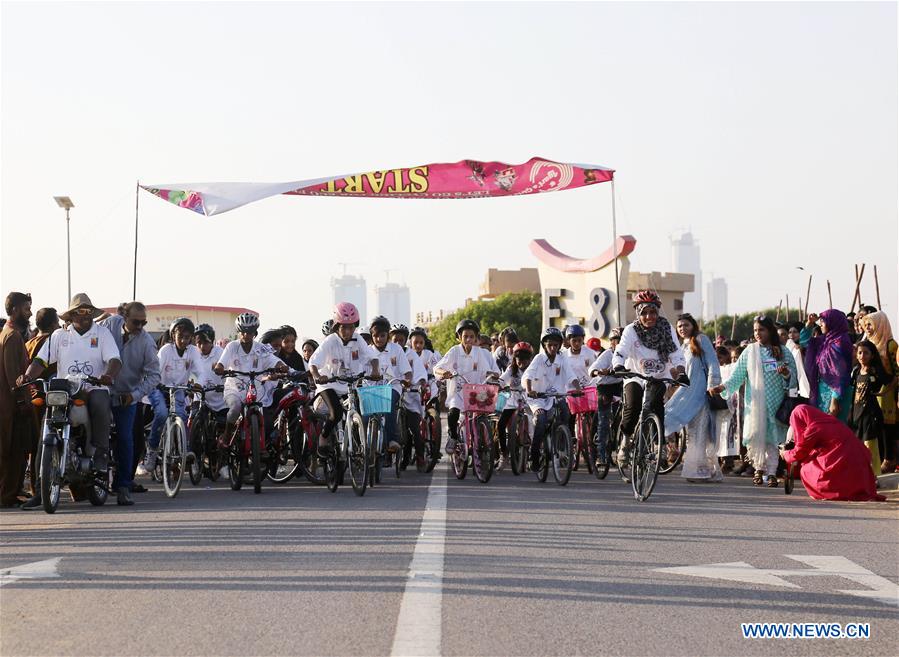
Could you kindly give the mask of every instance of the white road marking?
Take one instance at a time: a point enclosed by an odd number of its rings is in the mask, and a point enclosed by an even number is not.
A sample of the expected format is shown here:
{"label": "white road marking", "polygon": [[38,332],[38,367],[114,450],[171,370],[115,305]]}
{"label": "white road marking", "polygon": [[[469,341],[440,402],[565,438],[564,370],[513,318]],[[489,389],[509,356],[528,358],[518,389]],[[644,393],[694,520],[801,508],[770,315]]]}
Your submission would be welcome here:
{"label": "white road marking", "polygon": [[16,581],[45,578],[52,578],[59,577],[57,570],[61,558],[54,558],[46,560],[35,562],[0,570],[0,586],[12,583]]}
{"label": "white road marking", "polygon": [[839,590],[835,592],[873,600],[893,606],[899,606],[899,585],[864,568],[843,556],[803,555],[785,555],[786,557],[810,565],[812,569],[758,569],[745,562],[734,562],[655,569],[655,571],[676,574],[792,588],[802,588],[781,578],[785,577],[806,577],[813,576],[840,577],[867,586],[870,590]]}
{"label": "white road marking", "polygon": [[441,656],[442,630],[442,589],[444,570],[444,557],[446,530],[446,512],[448,467],[438,467],[433,473],[419,535],[413,554],[398,618],[391,653],[392,657],[437,657]]}

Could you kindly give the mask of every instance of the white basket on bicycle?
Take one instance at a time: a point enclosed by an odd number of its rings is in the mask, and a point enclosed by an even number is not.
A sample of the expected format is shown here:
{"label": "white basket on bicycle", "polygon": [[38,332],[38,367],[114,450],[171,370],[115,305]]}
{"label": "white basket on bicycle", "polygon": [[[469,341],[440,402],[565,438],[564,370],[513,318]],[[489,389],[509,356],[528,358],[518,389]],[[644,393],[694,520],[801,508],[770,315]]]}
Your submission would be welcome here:
{"label": "white basket on bicycle", "polygon": [[393,387],[389,385],[375,385],[362,387],[357,389],[360,405],[360,409],[363,417],[367,417],[377,414],[386,414],[391,412],[392,408],[392,401]]}
{"label": "white basket on bicycle", "polygon": [[498,391],[498,386],[491,384],[466,384],[462,385],[463,409],[465,412],[484,413],[492,413],[496,410]]}

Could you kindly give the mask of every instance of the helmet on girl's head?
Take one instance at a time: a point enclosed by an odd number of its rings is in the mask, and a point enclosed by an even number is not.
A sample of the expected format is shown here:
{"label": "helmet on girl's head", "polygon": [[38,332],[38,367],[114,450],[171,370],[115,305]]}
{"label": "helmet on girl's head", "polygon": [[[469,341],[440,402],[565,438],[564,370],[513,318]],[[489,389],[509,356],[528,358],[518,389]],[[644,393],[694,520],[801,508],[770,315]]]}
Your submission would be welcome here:
{"label": "helmet on girl's head", "polygon": [[635,308],[638,305],[647,303],[655,305],[657,308],[661,308],[662,304],[661,300],[658,294],[651,290],[640,290],[633,295],[633,304]]}
{"label": "helmet on girl's head", "polygon": [[370,325],[370,330],[373,331],[378,330],[381,332],[389,332],[391,328],[390,321],[385,317],[381,315],[378,315],[371,320]]}
{"label": "helmet on girl's head", "polygon": [[567,326],[565,330],[565,337],[569,339],[573,337],[584,337],[586,336],[584,328],[581,326],[576,324]]}
{"label": "helmet on girl's head", "polygon": [[334,307],[333,318],[334,324],[352,324],[358,326],[360,319],[358,310],[355,305],[349,302],[340,302]]}
{"label": "helmet on girl's head", "polygon": [[398,333],[404,334],[407,338],[410,336],[410,332],[409,328],[405,325],[401,323],[396,323],[391,327],[390,332],[391,334]]}
{"label": "helmet on girl's head", "polygon": [[326,337],[332,333],[334,328],[334,319],[327,319],[322,325],[321,330],[322,334]]}
{"label": "helmet on girl's head", "polygon": [[475,332],[475,334],[479,334],[480,330],[479,326],[477,322],[471,319],[463,319],[457,323],[455,333],[459,338],[464,330],[471,330]]}
{"label": "helmet on girl's head", "polygon": [[592,337],[587,340],[587,347],[592,350],[597,352],[602,350],[602,345],[600,339],[595,337]]}
{"label": "helmet on girl's head", "polygon": [[563,341],[563,337],[562,333],[558,328],[554,327],[547,327],[543,332],[540,339],[541,345],[545,344],[549,340],[557,340],[561,344]]}
{"label": "helmet on girl's head", "polygon": [[215,331],[213,327],[209,324],[205,323],[200,323],[196,328],[195,332],[195,336],[204,335],[209,341],[214,342],[215,340]]}
{"label": "helmet on girl's head", "polygon": [[242,313],[236,318],[235,323],[238,332],[257,332],[260,325],[258,316],[252,313]]}
{"label": "helmet on girl's head", "polygon": [[168,330],[173,337],[176,329],[181,328],[188,332],[192,336],[195,331],[194,323],[188,318],[182,317],[173,321]]}
{"label": "helmet on girl's head", "polygon": [[515,344],[513,348],[512,353],[513,357],[517,356],[520,353],[524,354],[533,355],[533,349],[531,345],[527,342],[522,341]]}

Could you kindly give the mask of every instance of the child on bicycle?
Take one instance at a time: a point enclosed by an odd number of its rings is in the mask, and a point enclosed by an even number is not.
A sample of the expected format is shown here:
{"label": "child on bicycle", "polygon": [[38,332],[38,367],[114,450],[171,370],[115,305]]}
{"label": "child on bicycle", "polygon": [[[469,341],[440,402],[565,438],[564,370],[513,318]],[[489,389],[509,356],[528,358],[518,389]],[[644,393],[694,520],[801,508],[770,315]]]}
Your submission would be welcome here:
{"label": "child on bicycle", "polygon": [[[192,342],[195,328],[193,323],[189,318],[183,317],[175,320],[168,329],[173,341],[162,346],[158,353],[161,377],[160,382],[161,386],[182,386],[187,385],[192,375],[195,380],[199,379],[203,371],[201,352]],[[158,388],[147,395],[154,414],[144,465],[138,467],[137,474],[151,474],[155,468],[161,436],[161,432],[169,413],[168,404],[169,394]],[[175,412],[187,423],[186,401],[185,391],[179,389],[175,394]]]}
{"label": "child on bicycle", "polygon": [[412,441],[407,441],[405,436],[401,436],[401,442],[405,442],[402,468],[406,468],[411,458],[411,451],[414,444],[416,455],[416,463],[419,468],[425,464],[424,455],[424,448],[420,428],[420,424],[424,409],[422,399],[427,386],[428,373],[418,353],[407,346],[410,331],[408,327],[400,323],[392,325],[389,336],[391,341],[402,348],[411,368],[411,380],[412,388],[403,394],[403,407],[407,416],[407,431],[412,435]]}
{"label": "child on bicycle", "polygon": [[[463,404],[461,388],[463,383],[482,384],[489,378],[497,378],[499,374],[495,361],[489,351],[476,345],[479,337],[479,324],[471,319],[463,319],[456,325],[456,336],[460,343],[454,346],[442,357],[434,368],[435,376],[448,382],[447,400],[449,433],[445,448],[447,454],[453,453],[458,437],[458,424]],[[457,375],[464,377],[464,382],[455,380]]]}
{"label": "child on bicycle", "polygon": [[[627,364],[629,370],[654,379],[661,379],[670,376],[682,383],[690,384],[685,372],[685,358],[674,328],[664,317],[660,316],[661,298],[651,290],[640,290],[633,296],[633,303],[637,317],[621,334],[621,339],[614,352],[612,360],[613,372],[624,371]],[[625,382],[623,389],[623,402],[621,428],[627,438],[619,447],[618,458],[620,463],[627,458],[627,444],[632,437],[642,409],[657,415],[664,428],[664,403],[665,385],[652,385],[641,379],[630,379]]]}
{"label": "child on bicycle", "polygon": [[[533,357],[533,349],[528,342],[519,342],[508,350],[512,361],[500,377],[502,384],[507,387],[522,388],[522,378]],[[511,391],[500,417],[498,425],[498,437],[500,445],[501,455],[499,470],[503,469],[508,458],[507,435],[508,427],[518,408],[519,401],[524,397],[524,393],[520,391]]]}
{"label": "child on bicycle", "polygon": [[[595,351],[585,345],[586,335],[584,328],[578,324],[566,326],[565,335],[570,346],[561,348],[560,355],[567,359],[570,367],[582,386],[587,386],[591,378],[589,374],[589,367],[594,362],[598,355]],[[569,429],[573,437],[574,435],[575,416],[572,414],[569,420]],[[592,417],[588,421],[588,435],[592,434]]]}
{"label": "child on bicycle", "polygon": [[[522,380],[529,398],[529,406],[534,416],[534,439],[531,445],[532,470],[537,471],[539,464],[539,447],[546,431],[552,421],[551,412],[556,406],[552,398],[539,398],[538,393],[562,393],[571,390],[579,391],[581,387],[579,380],[570,367],[568,359],[559,355],[563,340],[563,336],[559,328],[549,327],[541,334],[542,353],[534,358],[524,373]],[[566,403],[557,406],[561,415],[558,421],[567,424],[571,416]]]}
{"label": "child on bicycle", "polygon": [[[243,313],[234,321],[238,332],[238,340],[231,341],[225,348],[213,371],[220,376],[227,370],[250,372],[257,372],[273,368],[284,374],[289,368],[275,354],[269,346],[255,340],[259,327],[259,317],[252,313]],[[224,384],[224,401],[228,408],[225,435],[230,436],[234,431],[243,407],[250,381],[245,375],[227,377]],[[275,408],[273,404],[274,385],[257,384],[257,398],[262,406],[265,436],[269,435],[274,424]]]}
{"label": "child on bicycle", "polygon": [[405,389],[412,381],[412,367],[402,347],[390,340],[391,324],[385,316],[376,316],[370,323],[370,332],[373,342],[371,347],[379,362],[379,372],[391,381],[392,393],[391,412],[386,415],[385,434],[388,442],[387,451],[392,454],[402,448],[402,441],[406,438],[398,435],[397,419],[400,397]]}
{"label": "child on bicycle", "polygon": [[334,440],[334,430],[343,418],[344,409],[341,400],[348,395],[348,385],[340,381],[333,381],[332,377],[354,377],[369,371],[374,379],[381,375],[378,357],[362,338],[358,330],[360,319],[357,308],[351,303],[343,302],[335,305],[333,319],[333,329],[314,352],[309,363],[310,371],[328,411],[328,416],[323,424],[318,447],[319,454],[324,457],[332,452]]}
{"label": "child on bicycle", "polygon": [[612,361],[615,349],[619,343],[622,329],[616,328],[611,330],[608,337],[610,348],[602,351],[588,369],[588,373],[593,379],[593,383],[597,385],[598,394],[597,405],[598,439],[600,444],[607,445],[611,432],[612,405],[615,397],[621,398],[622,392],[622,381],[610,375],[612,371]]}

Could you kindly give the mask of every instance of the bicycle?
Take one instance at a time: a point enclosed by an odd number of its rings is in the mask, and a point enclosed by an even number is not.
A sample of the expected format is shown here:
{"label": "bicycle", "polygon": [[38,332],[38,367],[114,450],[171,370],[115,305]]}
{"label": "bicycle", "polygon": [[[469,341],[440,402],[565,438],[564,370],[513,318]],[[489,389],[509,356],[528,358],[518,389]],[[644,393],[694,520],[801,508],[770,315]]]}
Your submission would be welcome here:
{"label": "bicycle", "polygon": [[239,420],[233,434],[225,437],[230,483],[232,490],[237,491],[242,488],[246,469],[250,469],[255,494],[261,493],[261,486],[263,469],[262,462],[262,455],[267,443],[264,429],[265,425],[261,402],[257,399],[256,379],[266,375],[279,374],[278,369],[271,368],[261,371],[245,372],[234,370],[226,370],[221,374],[222,378],[242,376],[249,378]]}
{"label": "bicycle", "polygon": [[524,473],[527,469],[529,452],[531,443],[533,424],[530,408],[525,399],[526,390],[520,387],[506,386],[503,390],[510,393],[519,393],[516,398],[516,410],[509,422],[507,429],[507,448],[509,453],[511,468],[513,475],[518,476]]}
{"label": "bicycle", "polygon": [[[393,389],[391,384],[402,379],[391,379],[387,384],[360,387],[356,389],[360,405],[361,415],[365,421],[366,437],[366,444],[370,471],[368,481],[369,487],[373,487],[375,483],[380,483],[382,467],[382,458],[387,461],[383,450],[384,436],[386,432],[386,416],[392,412],[392,397]],[[403,451],[402,446],[390,457],[389,464],[394,466],[396,478],[400,478]]]}
{"label": "bicycle", "polygon": [[[329,491],[336,492],[343,480],[346,468],[349,467],[351,484],[357,496],[363,496],[370,485],[371,465],[369,455],[372,439],[360,408],[359,392],[363,380],[372,378],[362,374],[350,377],[342,376],[329,377],[326,382],[342,382],[348,385],[347,395],[342,401],[344,412],[343,421],[333,428],[335,433],[333,447],[326,456],[320,457],[325,481]],[[373,427],[375,423],[368,423]]]}
{"label": "bicycle", "polygon": [[439,413],[437,409],[438,398],[431,398],[430,383],[434,378],[431,374],[429,378],[429,384],[422,394],[422,405],[424,409],[420,422],[420,433],[424,447],[425,468],[422,472],[431,473],[441,457],[440,447],[441,439],[441,429]]}
{"label": "bicycle", "polygon": [[159,388],[166,392],[169,398],[168,409],[168,414],[162,429],[162,443],[161,456],[162,481],[166,496],[172,498],[176,496],[180,490],[188,456],[187,439],[188,432],[183,419],[176,412],[177,391],[190,392],[196,392],[196,387],[191,385],[167,386],[160,384]]}
{"label": "bicycle", "polygon": [[493,383],[477,384],[469,384],[463,375],[453,374],[452,378],[460,378],[463,383],[462,387],[463,407],[458,429],[460,438],[455,441],[455,447],[451,456],[455,476],[460,480],[465,478],[469,465],[469,458],[476,477],[482,483],[488,483],[494,471],[493,448],[493,441],[487,416],[495,411],[497,397],[499,386]]}
{"label": "bicycle", "polygon": [[193,456],[188,471],[192,485],[199,485],[204,475],[211,481],[216,482],[220,476],[221,462],[221,455],[218,438],[224,427],[223,411],[213,411],[206,402],[206,395],[210,392],[222,392],[224,387],[220,384],[204,387],[195,391],[199,396],[192,406],[188,420],[187,429],[190,451]]}
{"label": "bicycle", "polygon": [[309,376],[306,372],[290,375],[291,381],[283,387],[285,393],[277,404],[273,438],[270,442],[268,452],[268,465],[265,476],[271,481],[278,484],[286,483],[300,471],[313,483],[324,483],[324,479],[317,475],[317,469],[313,466],[317,462],[304,435],[303,429],[307,426],[312,429],[308,412],[305,419],[303,411],[307,401],[311,401],[308,385],[303,381]]}
{"label": "bicycle", "polygon": [[567,401],[569,411],[574,419],[574,427],[575,431],[574,442],[573,469],[576,469],[582,453],[588,473],[593,475],[596,462],[596,456],[597,452],[596,445],[590,434],[591,419],[595,419],[598,408],[598,392],[596,386],[587,386],[581,389],[583,394],[577,396],[569,395]]}
{"label": "bicycle", "polygon": [[[625,443],[627,455],[626,461],[631,465],[630,479],[635,497],[639,501],[646,501],[652,493],[659,473],[664,444],[663,424],[661,418],[654,412],[645,414],[642,406],[633,440],[627,441],[619,424],[618,435],[619,446]],[[612,372],[611,376],[624,379],[637,378],[644,380],[647,384],[647,390],[650,386],[673,385],[687,388],[690,383],[683,383],[670,378],[655,378],[628,371]],[[625,481],[624,470],[627,464],[618,459],[617,465]]]}
{"label": "bicycle", "polygon": [[562,414],[559,408],[563,400],[567,400],[570,396],[574,397],[581,396],[577,393],[568,393],[547,392],[533,394],[538,399],[545,398],[553,400],[553,407],[548,413],[549,417],[542,441],[538,446],[538,456],[536,473],[538,480],[542,483],[547,480],[550,462],[552,462],[553,474],[556,483],[562,486],[567,485],[573,469],[572,440],[567,423],[561,421]]}

